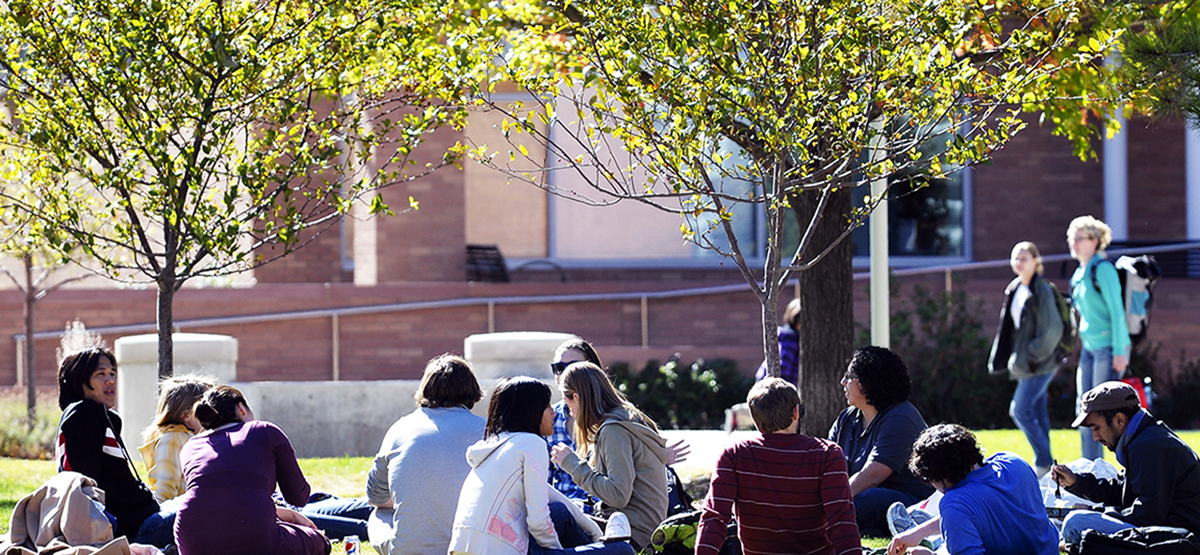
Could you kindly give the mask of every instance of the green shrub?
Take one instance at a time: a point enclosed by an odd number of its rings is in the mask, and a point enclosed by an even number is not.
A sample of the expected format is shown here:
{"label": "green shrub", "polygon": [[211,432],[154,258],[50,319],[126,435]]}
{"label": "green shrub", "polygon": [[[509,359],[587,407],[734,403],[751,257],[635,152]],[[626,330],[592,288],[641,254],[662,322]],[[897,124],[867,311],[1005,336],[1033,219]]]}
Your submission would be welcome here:
{"label": "green shrub", "polygon": [[32,429],[28,427],[25,392],[22,388],[0,389],[0,457],[47,460],[53,458],[55,437],[59,418],[61,414],[56,402],[56,392],[39,392],[37,403],[37,417]]}
{"label": "green shrub", "polygon": [[1005,377],[989,376],[986,369],[991,339],[982,319],[983,303],[966,295],[961,289],[951,292],[933,291],[920,284],[913,286],[907,298],[900,301],[899,309],[893,312],[891,320],[891,348],[903,358],[909,368],[913,384],[913,393],[910,399],[928,423],[955,422],[972,429],[992,429],[1013,427],[1007,410],[1016,384]]}
{"label": "green shrub", "polygon": [[662,366],[656,361],[650,361],[635,374],[627,363],[619,362],[609,367],[615,385],[636,406],[643,411],[663,429],[720,429],[724,422],[724,411],[732,405],[743,402],[754,380],[739,373],[733,361],[722,359],[712,361],[698,360],[689,366],[682,366],[675,356]]}
{"label": "green shrub", "polygon": [[1177,362],[1158,360],[1159,343],[1152,347],[1135,349],[1130,364],[1133,374],[1139,377],[1151,377],[1154,400],[1150,411],[1174,429],[1200,429],[1200,414],[1195,409],[1196,398],[1200,398],[1200,359],[1187,360],[1185,352],[1181,351]]}

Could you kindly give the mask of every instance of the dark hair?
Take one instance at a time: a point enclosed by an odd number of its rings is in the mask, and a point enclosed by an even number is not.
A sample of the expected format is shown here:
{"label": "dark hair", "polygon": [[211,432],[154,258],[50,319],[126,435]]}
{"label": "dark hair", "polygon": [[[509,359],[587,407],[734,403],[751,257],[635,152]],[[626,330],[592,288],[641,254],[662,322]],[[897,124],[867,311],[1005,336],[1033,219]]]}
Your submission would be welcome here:
{"label": "dark hair", "polygon": [[752,387],[747,396],[747,400],[753,421],[761,433],[771,433],[786,429],[792,424],[793,409],[799,407],[801,418],[805,409],[800,402],[798,391],[794,385],[780,378],[766,378],[759,381]]}
{"label": "dark hair", "polygon": [[106,357],[113,366],[114,372],[117,368],[117,362],[113,353],[102,347],[93,347],[74,352],[64,358],[58,372],[59,404],[60,409],[64,409],[71,404],[84,399],[84,390],[100,362],[100,357]]}
{"label": "dark hair", "polygon": [[794,330],[799,331],[801,311],[801,304],[799,298],[796,298],[790,301],[786,307],[783,317],[785,324]]}
{"label": "dark hair", "polygon": [[493,392],[489,403],[488,414],[484,437],[489,438],[504,432],[526,432],[541,436],[541,424],[546,408],[550,406],[551,391],[549,386],[533,378],[521,376],[501,380]]}
{"label": "dark hair", "polygon": [[857,349],[849,364],[848,371],[856,376],[866,401],[878,410],[883,410],[896,404],[907,400],[911,394],[911,382],[906,365],[898,355],[886,348],[875,346],[867,346]]}
{"label": "dark hair", "polygon": [[1097,414],[1104,418],[1107,426],[1112,427],[1113,419],[1117,414],[1124,414],[1127,418],[1127,423],[1131,420],[1136,413],[1141,409],[1140,405],[1096,411]]}
{"label": "dark hair", "polygon": [[468,362],[461,357],[447,353],[428,360],[415,400],[419,406],[429,408],[460,407],[471,409],[484,395]]}
{"label": "dark hair", "polygon": [[928,482],[941,481],[952,486],[963,480],[976,465],[982,465],[984,461],[983,454],[972,432],[958,424],[939,424],[923,431],[915,441],[909,463],[909,467],[913,474]]}
{"label": "dark hair", "polygon": [[555,349],[555,355],[556,360],[560,354],[568,350],[575,350],[581,352],[585,357],[585,361],[593,364],[600,368],[604,367],[598,354],[592,345],[587,341],[578,337],[566,340]]}
{"label": "dark hair", "polygon": [[210,430],[232,422],[240,422],[241,420],[237,413],[237,407],[244,404],[248,407],[245,398],[239,390],[227,385],[218,385],[208,390],[195,405],[194,410],[195,417],[205,429]]}

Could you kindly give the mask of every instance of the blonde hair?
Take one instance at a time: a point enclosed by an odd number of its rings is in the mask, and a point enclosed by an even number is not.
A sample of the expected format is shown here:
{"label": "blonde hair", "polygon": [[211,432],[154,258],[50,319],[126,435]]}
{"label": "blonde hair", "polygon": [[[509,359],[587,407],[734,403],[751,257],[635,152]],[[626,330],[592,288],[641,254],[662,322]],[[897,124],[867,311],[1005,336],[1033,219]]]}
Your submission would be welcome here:
{"label": "blonde hair", "polygon": [[1037,262],[1035,273],[1039,275],[1043,274],[1044,269],[1039,251],[1035,244],[1029,241],[1023,241],[1018,243],[1013,247],[1012,252],[1014,256],[1020,252],[1026,252]]}
{"label": "blonde hair", "polygon": [[216,379],[206,376],[188,375],[168,378],[161,381],[156,415],[151,425],[146,428],[144,434],[147,444],[161,436],[165,427],[171,425],[183,425],[185,417],[192,412],[194,406],[208,390],[216,385]]}
{"label": "blonde hair", "polygon": [[607,414],[615,410],[624,408],[628,413],[631,421],[642,424],[657,432],[658,428],[650,418],[631,404],[614,386],[606,374],[597,366],[589,362],[575,362],[567,367],[560,379],[560,387],[564,398],[578,396],[579,414],[575,414],[575,429],[573,435],[583,457],[587,457],[596,435]]}
{"label": "blonde hair", "polygon": [[1090,215],[1086,215],[1077,217],[1070,222],[1067,232],[1068,238],[1072,237],[1077,231],[1081,231],[1091,238],[1098,240],[1097,253],[1103,253],[1112,240],[1112,233],[1110,228],[1103,222]]}

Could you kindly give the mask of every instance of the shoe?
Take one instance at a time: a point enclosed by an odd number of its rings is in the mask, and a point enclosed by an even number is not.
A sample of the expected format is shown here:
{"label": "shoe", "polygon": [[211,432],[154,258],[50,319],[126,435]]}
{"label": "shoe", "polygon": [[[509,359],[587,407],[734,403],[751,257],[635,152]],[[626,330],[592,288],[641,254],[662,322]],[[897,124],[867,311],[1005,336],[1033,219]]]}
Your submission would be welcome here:
{"label": "shoe", "polygon": [[624,513],[618,512],[614,512],[609,516],[604,535],[601,540],[607,543],[611,542],[628,541],[631,537],[631,527],[628,518]]}
{"label": "shoe", "polygon": [[895,502],[888,509],[886,516],[888,527],[893,537],[930,520],[933,516],[928,513],[919,509],[909,512],[904,504],[900,502]]}

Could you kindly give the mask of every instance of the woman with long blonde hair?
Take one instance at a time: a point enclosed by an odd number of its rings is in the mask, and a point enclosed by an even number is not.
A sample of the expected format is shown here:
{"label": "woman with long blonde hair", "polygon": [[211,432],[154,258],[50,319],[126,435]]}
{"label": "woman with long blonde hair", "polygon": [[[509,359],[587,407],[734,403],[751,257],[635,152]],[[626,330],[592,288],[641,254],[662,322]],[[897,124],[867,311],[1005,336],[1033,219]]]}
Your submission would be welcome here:
{"label": "woman with long blonde hair", "polygon": [[605,508],[623,512],[628,516],[632,530],[632,545],[639,550],[647,545],[654,528],[665,518],[668,504],[666,464],[670,453],[652,420],[626,400],[616,389],[602,369],[588,362],[576,362],[567,367],[559,382],[564,401],[575,418],[575,441],[582,457],[564,445],[554,446],[551,459],[568,473],[576,483],[601,500]]}

